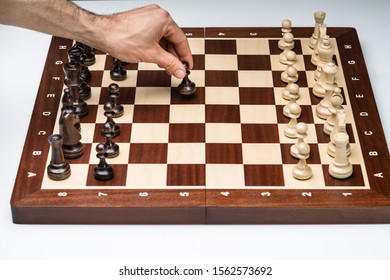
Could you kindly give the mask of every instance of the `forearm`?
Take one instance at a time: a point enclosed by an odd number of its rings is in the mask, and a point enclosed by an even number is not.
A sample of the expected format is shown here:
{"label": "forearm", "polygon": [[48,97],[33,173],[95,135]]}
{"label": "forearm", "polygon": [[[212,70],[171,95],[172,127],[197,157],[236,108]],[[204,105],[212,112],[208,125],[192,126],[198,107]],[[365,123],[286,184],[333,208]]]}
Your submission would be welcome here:
{"label": "forearm", "polygon": [[53,35],[69,38],[82,41],[87,44],[96,45],[100,44],[100,42],[91,41],[85,42],[86,38],[90,40],[97,40],[94,38],[100,38],[98,32],[98,21],[102,21],[103,17],[97,16],[90,12],[81,9],[71,2],[64,0],[0,0],[0,23],[22,27]]}

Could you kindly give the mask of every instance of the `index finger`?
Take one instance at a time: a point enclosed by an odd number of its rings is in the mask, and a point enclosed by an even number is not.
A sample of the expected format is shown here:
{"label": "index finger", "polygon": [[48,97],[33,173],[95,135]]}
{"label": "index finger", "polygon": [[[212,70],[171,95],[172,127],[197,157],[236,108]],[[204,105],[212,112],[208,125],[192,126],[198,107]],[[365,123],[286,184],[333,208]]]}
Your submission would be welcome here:
{"label": "index finger", "polygon": [[166,33],[162,36],[171,44],[172,44],[175,49],[176,53],[181,61],[189,63],[188,64],[190,69],[192,69],[193,65],[193,59],[192,55],[187,38],[184,33],[178,25],[172,20],[171,24],[167,27]]}

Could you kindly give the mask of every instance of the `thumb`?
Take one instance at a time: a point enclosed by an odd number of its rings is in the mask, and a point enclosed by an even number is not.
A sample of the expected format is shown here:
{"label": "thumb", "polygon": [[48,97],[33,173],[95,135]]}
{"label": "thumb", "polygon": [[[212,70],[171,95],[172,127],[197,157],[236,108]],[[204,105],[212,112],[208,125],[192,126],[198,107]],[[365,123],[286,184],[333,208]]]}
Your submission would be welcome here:
{"label": "thumb", "polygon": [[184,78],[186,74],[186,70],[183,64],[177,57],[161,48],[159,48],[156,59],[156,63],[161,67],[165,69],[169,75],[172,75],[179,79],[183,79]]}

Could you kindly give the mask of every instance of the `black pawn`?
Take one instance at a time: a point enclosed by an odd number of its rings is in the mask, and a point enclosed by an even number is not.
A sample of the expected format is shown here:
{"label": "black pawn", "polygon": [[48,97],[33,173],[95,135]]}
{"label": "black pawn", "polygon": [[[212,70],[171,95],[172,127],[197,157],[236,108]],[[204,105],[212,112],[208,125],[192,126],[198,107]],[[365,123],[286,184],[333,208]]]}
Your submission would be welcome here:
{"label": "black pawn", "polygon": [[185,67],[186,71],[186,75],[183,79],[181,83],[179,84],[178,89],[179,93],[183,95],[191,95],[195,94],[196,90],[196,86],[195,83],[190,80],[188,76],[189,76],[190,73],[188,64],[184,62],[183,64]]}
{"label": "black pawn", "polygon": [[83,56],[83,61],[86,66],[90,66],[96,63],[96,57],[93,48],[87,45],[83,44],[79,42],[76,42],[76,45],[81,46],[81,49],[82,47],[84,51]]}
{"label": "black pawn", "polygon": [[70,164],[66,162],[64,156],[62,149],[63,140],[61,135],[57,134],[52,134],[54,135],[49,136],[48,140],[51,147],[51,159],[50,163],[47,168],[48,177],[53,180],[61,180],[68,179],[71,174]]}
{"label": "black pawn", "polygon": [[114,158],[118,156],[119,154],[119,146],[112,140],[113,134],[114,133],[106,133],[105,136],[106,140],[105,144],[107,149],[107,157],[110,158]]}
{"label": "black pawn", "polygon": [[124,107],[120,104],[118,103],[118,99],[120,94],[119,92],[119,88],[118,84],[114,83],[113,83],[109,85],[109,92],[110,102],[112,103],[113,107],[113,113],[114,111],[113,117],[116,118],[123,116],[124,112]]}
{"label": "black pawn", "polygon": [[96,155],[99,159],[99,163],[94,169],[94,175],[95,179],[102,181],[109,180],[113,178],[114,172],[112,167],[106,162],[107,154],[107,148],[105,144],[99,143],[96,148],[97,155]]}
{"label": "black pawn", "polygon": [[113,104],[110,102],[106,102],[104,105],[104,109],[105,113],[104,114],[106,117],[107,118],[105,123],[104,123],[102,127],[101,133],[104,137],[107,133],[111,133],[114,135],[111,137],[115,137],[119,135],[120,133],[120,128],[118,124],[117,125],[113,119],[114,110],[113,112]]}
{"label": "black pawn", "polygon": [[110,72],[110,76],[112,80],[117,81],[122,81],[126,79],[127,77],[127,72],[122,66],[122,62],[119,60],[115,58],[113,58],[114,67]]}

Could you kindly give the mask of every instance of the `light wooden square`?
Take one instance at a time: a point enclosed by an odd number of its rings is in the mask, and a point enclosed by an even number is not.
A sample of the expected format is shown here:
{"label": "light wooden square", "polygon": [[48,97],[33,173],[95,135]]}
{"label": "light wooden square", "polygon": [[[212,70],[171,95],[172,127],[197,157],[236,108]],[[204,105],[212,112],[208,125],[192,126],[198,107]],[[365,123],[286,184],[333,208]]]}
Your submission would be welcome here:
{"label": "light wooden square", "polygon": [[245,186],[244,165],[240,164],[206,164],[206,188],[237,188]]}
{"label": "light wooden square", "polygon": [[102,85],[102,87],[108,87],[111,83],[115,83],[118,84],[119,87],[135,87],[137,82],[137,75],[138,71],[134,70],[127,70],[127,77],[125,80],[121,81],[115,81],[111,79],[110,74],[110,70],[105,70],[103,74]]}
{"label": "light wooden square", "polygon": [[188,38],[189,45],[192,53],[193,54],[195,55],[198,54],[202,55],[205,54],[205,40],[202,38]]}
{"label": "light wooden square", "polygon": [[[307,124],[308,128],[307,133],[308,136],[305,138],[305,142],[308,143],[318,143],[317,136],[314,124]],[[291,138],[286,137],[284,134],[284,129],[287,125],[287,123],[285,124],[278,124],[279,138],[279,142],[282,143],[296,143],[297,139]]]}
{"label": "light wooden square", "polygon": [[[274,71],[284,71],[287,69],[287,65],[280,63],[279,59],[279,55],[270,55],[271,61],[271,69]],[[303,55],[296,55],[297,60],[293,66],[299,71],[305,71],[305,66],[304,62]]]}
{"label": "light wooden square", "polygon": [[165,69],[159,67],[157,64],[153,63],[147,63],[143,62],[138,64],[138,70],[155,70],[153,71],[160,70],[160,71]]}
{"label": "light wooden square", "polygon": [[283,171],[285,184],[286,188],[291,189],[322,189],[325,187],[325,183],[323,173],[322,165],[320,164],[312,164],[308,165],[311,167],[313,173],[311,178],[307,180],[299,180],[294,178],[292,174],[292,170],[295,165],[293,164],[289,165],[285,164],[284,166],[283,164]]}
{"label": "light wooden square", "polygon": [[240,90],[236,87],[207,87],[205,90],[205,100],[206,104],[240,104],[239,91]]}
{"label": "light wooden square", "polygon": [[206,123],[206,142],[209,143],[242,143],[242,139],[241,126],[240,124],[216,123]]}
{"label": "light wooden square", "polygon": [[170,123],[204,123],[205,121],[205,106],[203,105],[171,105],[170,108],[170,115],[169,117]]}
{"label": "light wooden square", "polygon": [[247,39],[237,39],[237,54],[240,55],[269,55],[270,53],[269,49],[270,51],[268,40],[266,39],[253,38],[253,39],[249,38]]}
{"label": "light wooden square", "polygon": [[[88,105],[98,105],[101,93],[101,87],[91,87],[91,97],[87,100],[86,101]],[[109,96],[107,95],[106,99],[107,101],[109,100]]]}
{"label": "light wooden square", "polygon": [[171,92],[171,88],[169,87],[137,87],[136,91],[134,104],[147,104],[151,105],[170,104]]}
{"label": "light wooden square", "polygon": [[105,69],[106,57],[108,56],[105,54],[96,54],[95,57],[95,63],[92,65],[87,67],[91,71],[101,71]]}
{"label": "light wooden square", "polygon": [[277,123],[277,118],[276,109],[275,105],[240,105],[240,115],[241,123],[262,123],[266,124]]}
{"label": "light wooden square", "polygon": [[239,85],[241,87],[273,87],[273,82],[272,71],[239,71],[238,73]]}
{"label": "light wooden square", "polygon": [[126,188],[159,188],[166,185],[167,177],[166,179],[167,173],[167,164],[129,164],[127,169],[126,182]]}
{"label": "light wooden square", "polygon": [[82,123],[82,122],[80,123],[81,129],[81,137],[82,135],[81,142],[84,143],[92,143],[95,131],[95,128],[96,124],[94,123]]}
{"label": "light wooden square", "polygon": [[[42,182],[41,188],[44,189],[76,189],[85,188],[85,187],[87,180],[88,172],[89,168],[89,164],[70,164],[71,171],[71,175],[68,179],[60,181],[51,180],[48,176],[47,173],[47,169],[45,169],[45,173],[43,177]],[[52,155],[49,155],[49,160],[51,156]]]}
{"label": "light wooden square", "polygon": [[205,164],[205,143],[168,143],[168,155],[167,164]]}
{"label": "light wooden square", "polygon": [[132,126],[131,139],[130,143],[167,143],[169,135],[169,123],[133,123]]}
{"label": "light wooden square", "polygon": [[[304,87],[300,87],[299,91],[300,95],[299,99],[297,99],[297,103],[300,105],[311,105],[310,93],[308,88]],[[275,104],[278,105],[288,105],[286,104],[290,101],[284,99],[282,96],[282,91],[285,89],[282,87],[276,87],[274,88]]]}
{"label": "light wooden square", "polygon": [[238,69],[237,56],[235,55],[206,55],[205,58],[205,70],[236,70]]}
{"label": "light wooden square", "polygon": [[243,164],[282,164],[282,158],[281,153],[280,144],[258,144],[246,143],[242,145],[243,159]]}
{"label": "light wooden square", "polygon": [[[351,153],[349,157],[348,158],[351,164],[361,164],[364,162],[362,154],[358,144],[354,143],[350,144]],[[334,158],[328,155],[327,150],[328,144],[326,143],[320,143],[322,144],[318,144],[319,148],[321,163],[326,164],[330,164],[333,160]]]}

